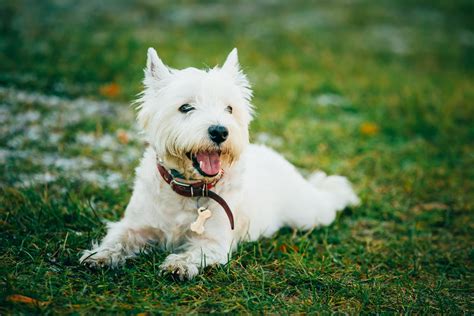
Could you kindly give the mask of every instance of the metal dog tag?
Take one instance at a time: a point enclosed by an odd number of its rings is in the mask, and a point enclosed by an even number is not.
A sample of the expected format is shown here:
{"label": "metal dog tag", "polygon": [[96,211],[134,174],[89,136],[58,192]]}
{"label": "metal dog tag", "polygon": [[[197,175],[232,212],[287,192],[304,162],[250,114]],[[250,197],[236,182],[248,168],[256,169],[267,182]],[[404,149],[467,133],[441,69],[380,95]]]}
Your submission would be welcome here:
{"label": "metal dog tag", "polygon": [[207,220],[211,217],[212,213],[210,210],[204,207],[200,207],[197,211],[198,211],[198,216],[195,222],[193,222],[190,226],[191,231],[195,232],[198,234],[202,234],[204,231],[204,225]]}

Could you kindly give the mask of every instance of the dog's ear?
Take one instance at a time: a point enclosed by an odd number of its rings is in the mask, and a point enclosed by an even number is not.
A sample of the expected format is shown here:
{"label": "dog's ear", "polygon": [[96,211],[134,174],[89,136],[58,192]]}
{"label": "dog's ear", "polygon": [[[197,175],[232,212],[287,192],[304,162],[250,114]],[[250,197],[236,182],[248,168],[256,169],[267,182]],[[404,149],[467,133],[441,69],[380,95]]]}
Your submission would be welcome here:
{"label": "dog's ear", "polygon": [[145,71],[146,76],[150,76],[156,79],[160,80],[165,78],[170,75],[170,71],[169,69],[162,61],[158,56],[158,55],[155,49],[150,47],[148,50],[147,55],[147,63]]}
{"label": "dog's ear", "polygon": [[238,57],[237,48],[234,48],[229,54],[226,59],[221,69],[230,75],[241,88],[245,94],[247,99],[251,96],[250,84],[247,77],[241,69],[239,64]]}
{"label": "dog's ear", "polygon": [[238,75],[240,72],[240,66],[238,60],[238,55],[237,48],[234,48],[229,54],[226,59],[222,67],[222,71],[223,70],[234,76]]}

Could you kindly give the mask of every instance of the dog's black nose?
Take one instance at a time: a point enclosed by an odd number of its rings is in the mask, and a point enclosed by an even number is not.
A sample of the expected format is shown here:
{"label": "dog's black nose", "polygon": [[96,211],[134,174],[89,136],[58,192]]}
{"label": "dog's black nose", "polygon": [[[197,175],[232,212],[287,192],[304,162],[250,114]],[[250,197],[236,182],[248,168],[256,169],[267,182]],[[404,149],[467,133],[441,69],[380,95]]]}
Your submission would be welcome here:
{"label": "dog's black nose", "polygon": [[217,144],[220,144],[224,142],[227,138],[229,133],[227,128],[221,125],[213,125],[208,128],[208,132],[211,139],[211,140]]}

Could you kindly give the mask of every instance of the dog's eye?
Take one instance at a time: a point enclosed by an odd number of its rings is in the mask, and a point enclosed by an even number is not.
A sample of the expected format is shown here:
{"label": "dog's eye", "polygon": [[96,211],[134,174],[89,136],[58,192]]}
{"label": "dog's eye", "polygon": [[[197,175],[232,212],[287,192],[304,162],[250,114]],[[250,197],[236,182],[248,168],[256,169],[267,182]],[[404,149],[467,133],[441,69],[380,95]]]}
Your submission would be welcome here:
{"label": "dog's eye", "polygon": [[191,111],[195,109],[195,108],[188,104],[184,104],[180,106],[179,111],[183,113],[186,113]]}
{"label": "dog's eye", "polygon": [[233,111],[233,110],[232,106],[227,106],[226,109],[226,111],[230,113],[231,115]]}

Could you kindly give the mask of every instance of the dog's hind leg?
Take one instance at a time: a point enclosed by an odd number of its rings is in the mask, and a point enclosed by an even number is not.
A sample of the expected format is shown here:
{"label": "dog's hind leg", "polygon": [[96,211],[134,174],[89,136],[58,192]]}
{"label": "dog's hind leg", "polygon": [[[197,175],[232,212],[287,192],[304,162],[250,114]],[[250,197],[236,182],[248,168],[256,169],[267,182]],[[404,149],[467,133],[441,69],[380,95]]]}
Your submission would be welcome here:
{"label": "dog's hind leg", "polygon": [[287,225],[301,229],[308,229],[319,226],[325,226],[330,224],[334,221],[337,212],[351,205],[358,205],[359,199],[353,190],[349,181],[344,177],[335,175],[329,176],[322,172],[317,172],[310,176],[309,180],[297,186],[293,193],[290,206],[287,214],[283,214]]}

